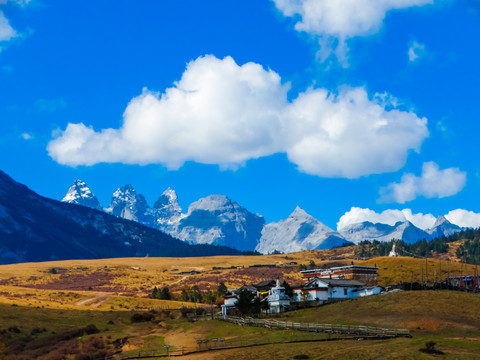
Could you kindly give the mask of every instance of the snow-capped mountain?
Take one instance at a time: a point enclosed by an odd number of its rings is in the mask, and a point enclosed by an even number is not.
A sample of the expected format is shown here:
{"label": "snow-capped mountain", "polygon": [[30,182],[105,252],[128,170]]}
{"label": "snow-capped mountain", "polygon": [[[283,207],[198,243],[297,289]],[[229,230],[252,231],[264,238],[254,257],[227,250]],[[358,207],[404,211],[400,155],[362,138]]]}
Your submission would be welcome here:
{"label": "snow-capped mountain", "polygon": [[[383,242],[398,239],[411,243],[424,239],[428,240],[443,235],[447,236],[464,229],[452,224],[441,215],[431,229],[423,230],[418,228],[408,221],[399,222],[394,225],[366,222],[349,225],[336,232],[308,214],[298,206],[287,219],[267,224],[261,215],[251,213],[234,201],[222,195],[210,195],[191,204],[186,214],[183,214],[175,191],[168,188],[150,208],[144,196],[136,192],[132,185],[125,185],[114,192],[110,206],[102,210],[119,217],[139,222],[145,225],[159,230],[192,244],[207,244],[224,245],[243,251],[257,250],[262,253],[270,253],[275,251],[288,252],[307,250],[332,248],[350,242],[357,244],[364,240],[377,240]],[[77,180],[62,201],[102,209],[101,205],[84,182]]]}
{"label": "snow-capped mountain", "polygon": [[460,231],[465,230],[465,228],[460,227],[450,222],[443,216],[438,216],[433,227],[427,230],[427,231],[431,236],[432,238],[436,237],[445,236],[449,236]]}
{"label": "snow-capped mountain", "polygon": [[240,250],[254,250],[258,243],[265,221],[263,217],[257,214],[253,214],[234,201],[223,195],[211,195],[194,202],[189,206],[187,214],[180,218],[171,234],[176,237],[194,244],[204,244],[225,245]]}
{"label": "snow-capped mountain", "polygon": [[391,225],[379,223],[363,222],[349,225],[341,229],[339,232],[344,238],[356,244],[364,240],[377,240],[382,242],[386,242],[395,239],[402,240],[408,243],[413,243],[424,239],[429,240],[435,237],[446,235],[450,235],[463,229],[448,222],[444,217],[439,217],[433,228],[427,230],[423,230],[417,227],[408,221],[398,222],[394,225]]}
{"label": "snow-capped mountain", "polygon": [[150,208],[148,205],[146,200],[143,195],[137,193],[132,185],[128,184],[117,189],[113,194],[110,206],[105,211],[119,217],[130,220],[136,221],[154,228],[155,220]]}
{"label": "snow-capped mountain", "polygon": [[99,201],[86,184],[86,183],[80,180],[75,180],[74,182],[63,199],[61,200],[62,202],[71,203],[88,207],[99,210],[103,210],[103,208]]}
{"label": "snow-capped mountain", "polygon": [[153,209],[153,213],[155,217],[155,222],[158,227],[162,229],[170,227],[174,225],[179,221],[182,216],[182,210],[179,204],[177,195],[175,191],[170,188],[167,188],[154,204]]}
{"label": "snow-capped mountain", "polygon": [[232,249],[206,245],[192,246],[155,229],[87,207],[42,197],[21,184],[17,183],[6,174],[0,171],[0,264],[23,262],[75,259],[90,259],[122,257],[169,256],[207,256],[225,254],[240,254]]}
{"label": "snow-capped mountain", "polygon": [[297,206],[293,213],[287,219],[267,224],[263,228],[259,244],[257,245],[256,250],[264,254],[274,252],[275,250],[286,253],[307,250],[312,250],[327,249],[349,243],[341,235],[307,213],[304,210]]}

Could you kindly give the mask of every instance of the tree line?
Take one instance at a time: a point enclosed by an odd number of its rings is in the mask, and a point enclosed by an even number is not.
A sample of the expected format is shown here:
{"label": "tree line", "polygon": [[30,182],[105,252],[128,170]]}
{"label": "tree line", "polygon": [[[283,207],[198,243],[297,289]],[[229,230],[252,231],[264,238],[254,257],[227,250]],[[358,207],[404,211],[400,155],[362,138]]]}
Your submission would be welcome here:
{"label": "tree line", "polygon": [[473,264],[480,264],[480,229],[470,229],[448,236],[443,236],[428,240],[424,239],[412,244],[399,240],[393,239],[388,242],[381,242],[377,240],[371,241],[367,240],[360,242],[355,254],[360,257],[388,256],[392,248],[393,244],[396,244],[396,250],[399,255],[426,257],[431,257],[437,254],[447,253],[449,250],[449,244],[456,241],[465,240],[463,244],[458,247],[456,254],[462,262]]}

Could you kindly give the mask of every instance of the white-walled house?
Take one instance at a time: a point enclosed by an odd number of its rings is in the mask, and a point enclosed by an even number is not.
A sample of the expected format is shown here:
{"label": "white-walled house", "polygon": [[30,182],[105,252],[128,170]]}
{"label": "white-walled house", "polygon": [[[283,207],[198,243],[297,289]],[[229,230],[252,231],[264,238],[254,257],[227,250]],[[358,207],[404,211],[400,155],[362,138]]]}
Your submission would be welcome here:
{"label": "white-walled house", "polygon": [[310,280],[300,288],[294,289],[294,301],[300,302],[305,301],[315,301],[319,304],[332,301],[355,298],[377,294],[381,293],[381,288],[376,286],[365,287],[365,284],[357,280],[343,279],[333,279],[315,278]]}
{"label": "white-walled house", "polygon": [[237,301],[237,296],[233,295],[226,295],[224,298],[224,304],[221,306],[222,310],[222,315],[228,315],[228,310],[234,308]]}

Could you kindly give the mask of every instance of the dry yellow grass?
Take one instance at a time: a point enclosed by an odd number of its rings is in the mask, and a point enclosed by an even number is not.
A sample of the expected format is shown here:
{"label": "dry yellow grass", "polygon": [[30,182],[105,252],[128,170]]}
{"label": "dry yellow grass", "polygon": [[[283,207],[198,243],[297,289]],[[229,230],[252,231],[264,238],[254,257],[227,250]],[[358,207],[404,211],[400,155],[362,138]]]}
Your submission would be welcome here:
{"label": "dry yellow grass", "polygon": [[[364,261],[353,260],[346,256],[353,256],[353,246],[323,251],[307,251],[285,255],[245,256],[226,256],[191,258],[131,258],[88,260],[77,260],[7,265],[0,266],[0,302],[13,303],[28,306],[41,306],[53,308],[71,308],[126,309],[137,306],[142,307],[162,306],[178,307],[181,303],[159,301],[146,298],[155,286],[159,287],[168,286],[177,296],[184,286],[198,285],[202,290],[210,289],[215,290],[220,281],[233,288],[271,278],[285,279],[292,284],[301,284],[301,276],[298,266],[278,267],[274,269],[266,268],[247,268],[256,264],[273,264],[280,265],[288,263],[307,264],[312,260],[319,267],[331,264],[354,264],[370,266],[378,265],[378,284],[384,286],[411,281],[437,283],[450,275],[477,274],[477,266],[431,259],[425,260],[406,257],[379,257]],[[329,260],[340,257],[347,257],[342,260]],[[219,266],[226,269],[212,269]],[[90,299],[81,305],[77,304]]]}

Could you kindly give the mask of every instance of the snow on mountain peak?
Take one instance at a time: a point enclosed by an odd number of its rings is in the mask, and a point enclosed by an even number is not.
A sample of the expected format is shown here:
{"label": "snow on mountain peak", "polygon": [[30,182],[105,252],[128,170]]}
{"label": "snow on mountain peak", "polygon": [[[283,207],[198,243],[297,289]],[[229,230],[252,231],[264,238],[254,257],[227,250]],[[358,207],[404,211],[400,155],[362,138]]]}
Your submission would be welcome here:
{"label": "snow on mountain peak", "polygon": [[441,215],[437,217],[435,222],[433,226],[433,228],[437,227],[445,223],[448,224],[452,224],[443,216]]}
{"label": "snow on mountain peak", "polygon": [[290,215],[290,217],[298,217],[296,218],[303,217],[311,217],[308,213],[297,205],[295,209]]}
{"label": "snow on mountain peak", "polygon": [[188,211],[190,213],[196,210],[215,211],[225,211],[226,209],[237,208],[239,207],[238,203],[230,199],[224,195],[210,195],[200,199],[193,203],[189,206]]}
{"label": "snow on mountain peak", "polygon": [[103,208],[96,197],[88,187],[84,181],[78,179],[74,181],[74,182],[69,189],[67,193],[61,201],[64,202],[76,204],[80,205],[85,206],[99,210],[103,210]]}
{"label": "snow on mountain peak", "polygon": [[153,226],[154,222],[153,217],[150,213],[150,209],[143,195],[137,193],[131,184],[128,184],[119,188],[113,193],[111,203],[109,207],[106,211],[120,217],[131,220],[137,221],[149,226]]}
{"label": "snow on mountain peak", "polygon": [[165,227],[175,224],[182,216],[182,210],[178,202],[178,198],[176,192],[169,187],[162,194],[155,203],[152,210],[155,214],[156,222],[159,227],[163,230],[169,232],[172,230]]}
{"label": "snow on mountain peak", "polygon": [[270,223],[264,226],[260,240],[256,250],[262,253],[273,253],[275,250],[288,253],[298,251],[330,248],[334,246],[341,246],[346,241],[341,235],[307,213],[304,210],[297,206],[293,213],[286,219]]}

